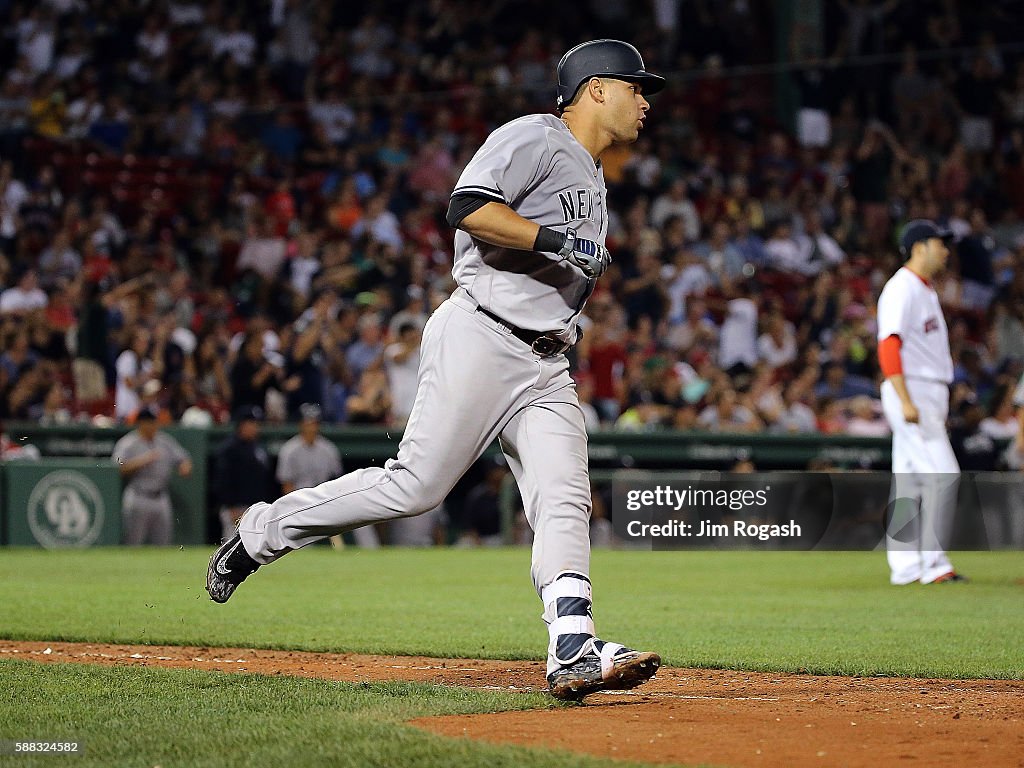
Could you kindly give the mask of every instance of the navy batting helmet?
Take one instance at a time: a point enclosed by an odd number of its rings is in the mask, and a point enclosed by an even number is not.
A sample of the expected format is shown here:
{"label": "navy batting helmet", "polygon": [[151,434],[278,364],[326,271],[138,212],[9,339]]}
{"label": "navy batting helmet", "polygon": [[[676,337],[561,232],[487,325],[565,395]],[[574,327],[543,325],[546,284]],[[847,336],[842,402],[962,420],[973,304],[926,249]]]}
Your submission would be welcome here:
{"label": "navy batting helmet", "polygon": [[561,59],[557,67],[557,106],[560,110],[571,103],[581,85],[592,77],[606,77],[638,82],[643,86],[645,94],[656,93],[664,87],[666,82],[661,76],[645,71],[642,57],[636,48],[628,43],[609,39],[602,39],[583,43],[572,48]]}

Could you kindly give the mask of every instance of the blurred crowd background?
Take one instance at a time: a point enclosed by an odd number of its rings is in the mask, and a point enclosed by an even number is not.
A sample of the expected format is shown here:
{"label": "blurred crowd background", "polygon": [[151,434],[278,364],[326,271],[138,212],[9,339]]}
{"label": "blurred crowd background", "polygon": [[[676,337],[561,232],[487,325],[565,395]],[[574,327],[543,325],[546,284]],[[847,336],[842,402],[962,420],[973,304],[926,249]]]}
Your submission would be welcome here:
{"label": "blurred crowd background", "polygon": [[954,413],[975,409],[980,430],[998,439],[1015,436],[1014,395],[1024,351],[1024,3],[980,1],[967,11],[954,1],[596,0],[554,5],[536,0],[268,1],[0,0],[0,419],[65,423],[88,419],[130,422],[141,408],[157,407],[163,423],[222,424],[242,407],[260,406],[271,421],[296,421],[303,403],[320,403],[325,424],[403,425],[413,401],[421,324],[451,290],[452,232],[443,221],[449,193],[461,170],[492,128],[525,113],[554,110],[554,68],[563,51],[585,39],[608,36],[634,41],[652,71],[668,73],[671,87],[652,99],[651,119],[637,144],[617,150],[605,163],[611,215],[608,244],[616,262],[587,306],[584,338],[571,357],[589,428],[884,435],[875,351],[875,302],[882,285],[900,264],[895,238],[908,218],[932,217],[957,232],[949,268],[936,285],[946,309],[956,373]]}

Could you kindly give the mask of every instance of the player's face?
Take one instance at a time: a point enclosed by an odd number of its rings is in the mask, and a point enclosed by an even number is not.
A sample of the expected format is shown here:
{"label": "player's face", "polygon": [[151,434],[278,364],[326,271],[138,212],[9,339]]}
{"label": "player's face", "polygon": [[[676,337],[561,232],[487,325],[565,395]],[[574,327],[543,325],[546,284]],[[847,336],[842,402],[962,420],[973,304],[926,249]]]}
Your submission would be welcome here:
{"label": "player's face", "polygon": [[933,274],[940,272],[945,269],[948,260],[949,250],[945,242],[939,238],[931,238],[927,241],[929,266]]}
{"label": "player's face", "polygon": [[606,92],[606,105],[608,109],[608,128],[615,144],[636,142],[650,106],[642,94],[642,86],[638,83],[610,79],[604,81]]}

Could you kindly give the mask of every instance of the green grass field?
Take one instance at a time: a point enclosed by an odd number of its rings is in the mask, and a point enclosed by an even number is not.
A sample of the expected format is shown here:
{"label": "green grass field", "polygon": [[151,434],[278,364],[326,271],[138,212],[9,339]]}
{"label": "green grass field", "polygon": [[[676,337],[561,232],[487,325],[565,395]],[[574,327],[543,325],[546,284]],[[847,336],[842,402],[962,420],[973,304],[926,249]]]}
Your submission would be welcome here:
{"label": "green grass field", "polygon": [[[318,547],[293,555],[255,574],[226,606],[212,604],[203,588],[208,549],[45,551],[0,549],[0,638],[210,645],[541,660],[547,640],[529,577],[528,550],[333,550]],[[596,551],[593,560],[597,625],[602,637],[661,652],[670,665],[859,675],[1024,678],[1020,639],[1024,634],[1024,552],[956,554],[958,567],[973,578],[969,585],[889,587],[883,555],[875,553],[632,552]],[[98,668],[5,661],[0,662],[0,738],[78,738],[86,741],[86,755],[73,759],[78,766],[382,765],[447,766],[623,765],[548,751],[493,746],[432,736],[402,723],[423,715],[556,706],[548,697],[408,684],[357,685],[310,680],[138,668]],[[18,757],[15,766],[52,765],[56,757]]]}
{"label": "green grass field", "polygon": [[552,751],[498,746],[434,736],[402,723],[419,716],[484,712],[552,706],[551,700],[543,695],[471,691],[405,683],[352,684],[290,678],[137,668],[102,668],[79,665],[44,665],[28,662],[0,661],[0,739],[52,739],[79,741],[85,746],[82,756],[36,756],[0,757],[0,764],[16,766],[51,766],[55,764],[104,768],[115,766],[185,766],[189,768],[250,768],[254,766],[424,766],[500,766],[532,768],[557,765],[591,767],[628,765]]}
{"label": "green grass field", "polygon": [[[333,550],[319,547],[296,553],[254,574],[225,606],[212,604],[203,589],[208,549],[62,551],[0,550],[0,636],[8,638],[211,645],[540,660],[547,642],[540,604],[529,581],[528,550]],[[1024,678],[1024,659],[1019,642],[1024,633],[1024,552],[960,553],[954,559],[973,583],[895,588],[887,584],[884,555],[869,553],[641,552],[595,551],[592,570],[595,586],[595,621],[602,637],[659,651],[670,665],[859,675]]]}

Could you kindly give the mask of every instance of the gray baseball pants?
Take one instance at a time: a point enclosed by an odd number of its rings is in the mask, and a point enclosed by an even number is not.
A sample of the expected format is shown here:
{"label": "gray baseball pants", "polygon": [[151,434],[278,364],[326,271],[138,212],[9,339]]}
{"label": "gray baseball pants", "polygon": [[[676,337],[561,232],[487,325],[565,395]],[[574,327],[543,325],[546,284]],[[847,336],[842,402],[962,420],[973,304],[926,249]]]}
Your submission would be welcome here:
{"label": "gray baseball pants", "polygon": [[461,288],[435,311],[424,328],[416,400],[396,457],[380,468],[364,468],[312,488],[299,489],[271,503],[255,503],[243,516],[239,530],[245,550],[262,565],[315,541],[371,523],[421,514],[439,505],[464,473],[497,437],[521,491],[528,521],[534,532],[531,576],[538,592],[564,570],[588,575],[590,554],[589,521],[591,507],[586,430],[565,355],[541,358],[503,326],[476,310],[476,302]]}
{"label": "gray baseball pants", "polygon": [[157,496],[152,496],[138,492],[129,487],[124,490],[122,497],[123,538],[126,545],[133,546],[148,544],[165,546],[172,544],[173,514],[170,497],[166,492]]}

